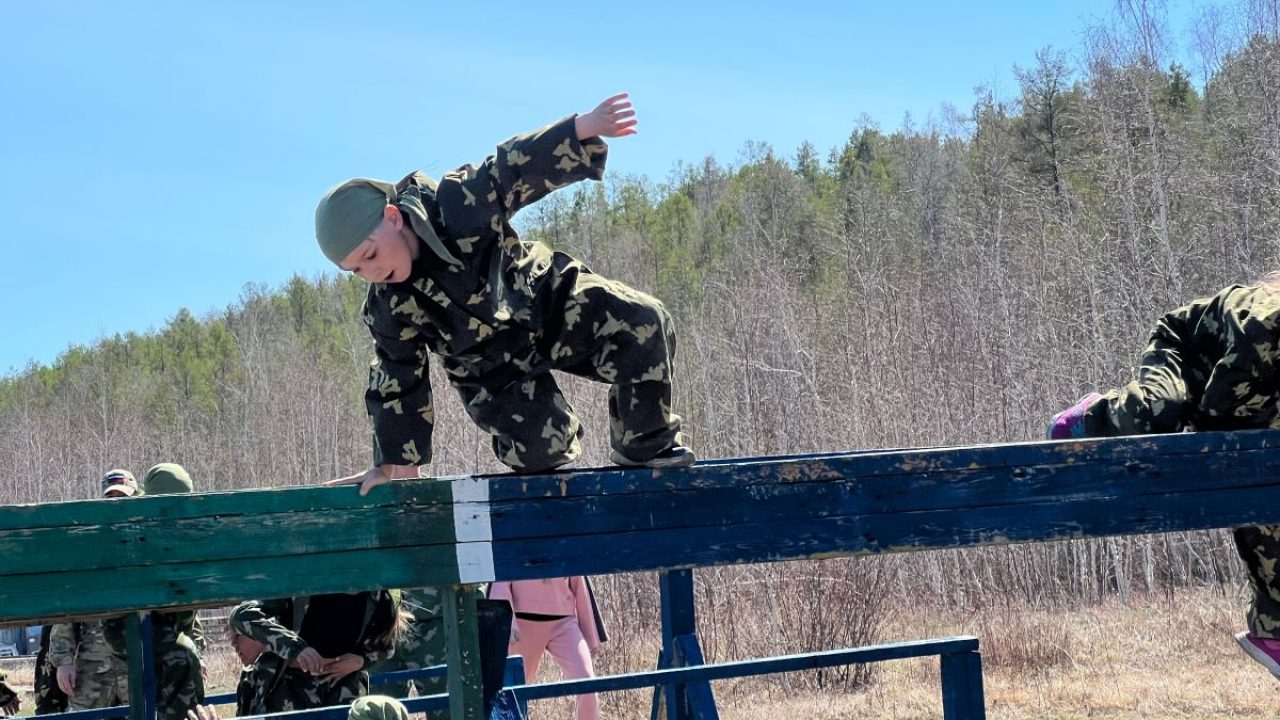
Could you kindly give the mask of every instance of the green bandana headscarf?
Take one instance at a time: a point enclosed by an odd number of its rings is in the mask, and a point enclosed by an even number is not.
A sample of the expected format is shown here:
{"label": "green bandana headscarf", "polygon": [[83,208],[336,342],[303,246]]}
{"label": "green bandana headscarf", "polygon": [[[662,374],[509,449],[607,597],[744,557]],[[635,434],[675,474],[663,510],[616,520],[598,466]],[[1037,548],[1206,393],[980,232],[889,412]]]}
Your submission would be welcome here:
{"label": "green bandana headscarf", "polygon": [[147,495],[177,494],[193,492],[193,483],[187,471],[180,465],[173,463],[160,463],[149,469],[144,477],[143,486]]}
{"label": "green bandana headscarf", "polygon": [[376,229],[382,221],[385,207],[389,204],[394,205],[407,214],[413,230],[438,257],[455,266],[463,265],[445,247],[428,220],[418,189],[412,186],[404,193],[398,193],[394,185],[380,180],[364,178],[355,178],[336,186],[325,194],[317,207],[315,219],[317,240],[322,252],[337,266]]}
{"label": "green bandana headscarf", "polygon": [[356,178],[334,187],[325,194],[317,208],[315,218],[317,240],[322,251],[334,264],[339,264],[376,229],[382,220],[384,209],[387,205],[393,203],[396,195],[394,186],[383,181],[363,178]]}
{"label": "green bandana headscarf", "polygon": [[408,720],[407,710],[401,702],[389,696],[369,695],[358,698],[353,702],[348,715],[348,720]]}

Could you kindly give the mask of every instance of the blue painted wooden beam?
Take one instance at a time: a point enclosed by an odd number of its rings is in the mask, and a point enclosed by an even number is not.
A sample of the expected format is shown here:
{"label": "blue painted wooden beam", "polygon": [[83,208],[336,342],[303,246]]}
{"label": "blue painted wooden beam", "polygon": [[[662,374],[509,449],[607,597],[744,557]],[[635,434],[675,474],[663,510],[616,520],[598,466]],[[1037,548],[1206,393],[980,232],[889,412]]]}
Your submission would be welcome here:
{"label": "blue painted wooden beam", "polygon": [[0,623],[111,613],[146,607],[169,608],[230,603],[244,598],[646,570],[1220,527],[1280,522],[1280,432],[1268,430],[813,455],[701,462],[690,468],[670,471],[606,468],[533,476],[500,475],[391,483],[361,498],[353,488],[312,487],[0,507]]}

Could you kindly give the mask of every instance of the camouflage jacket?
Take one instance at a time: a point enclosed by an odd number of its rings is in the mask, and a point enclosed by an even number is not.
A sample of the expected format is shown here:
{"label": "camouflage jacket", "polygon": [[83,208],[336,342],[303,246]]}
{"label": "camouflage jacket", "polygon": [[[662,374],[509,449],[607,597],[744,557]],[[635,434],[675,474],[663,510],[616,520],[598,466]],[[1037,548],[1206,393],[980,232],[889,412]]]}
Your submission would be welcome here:
{"label": "camouflage jacket", "polygon": [[[173,611],[151,613],[153,643],[157,653],[162,652],[165,648],[178,644],[180,636],[184,634],[191,639],[197,650],[203,653],[206,644],[202,626],[195,611]],[[127,658],[126,622],[124,618],[112,618],[103,621],[104,636],[114,653],[121,658]]]}
{"label": "camouflage jacket", "polygon": [[1159,413],[1173,429],[1192,427],[1203,430],[1277,426],[1277,396],[1280,392],[1280,373],[1276,372],[1280,351],[1280,293],[1259,287],[1230,286],[1213,297],[1197,300],[1167,314],[1157,323],[1143,356],[1140,377],[1151,368],[1174,369],[1183,385],[1179,392],[1165,393]]}
{"label": "camouflage jacket", "polygon": [[73,665],[81,672],[97,673],[111,671],[117,667],[118,659],[106,637],[103,620],[88,621],[56,624],[51,629],[49,659],[54,667]]}
{"label": "camouflage jacket", "polygon": [[[294,660],[310,643],[299,634],[310,600],[309,596],[261,601],[253,600],[238,604],[229,614],[228,621],[234,631],[263,643],[267,652],[285,660]],[[386,591],[369,592],[363,617],[353,618],[352,622],[360,623],[357,645],[352,651],[363,656],[366,668],[376,662],[390,657],[394,652],[394,640],[388,642],[384,639],[390,629],[385,622],[395,623],[399,608],[398,596]]]}
{"label": "camouflage jacket", "polygon": [[509,139],[478,167],[467,165],[444,174],[438,185],[421,173],[410,174],[397,185],[399,204],[419,238],[426,238],[409,277],[400,283],[370,285],[362,316],[375,341],[375,357],[365,401],[374,426],[374,462],[421,465],[430,461],[433,408],[427,365],[428,351],[441,356],[450,377],[503,387],[529,370],[529,354],[548,315],[556,310],[547,275],[569,258],[537,242],[521,240],[509,223],[515,212],[573,181],[602,178],[608,149],[599,137],[578,141],[572,116],[536,131]]}

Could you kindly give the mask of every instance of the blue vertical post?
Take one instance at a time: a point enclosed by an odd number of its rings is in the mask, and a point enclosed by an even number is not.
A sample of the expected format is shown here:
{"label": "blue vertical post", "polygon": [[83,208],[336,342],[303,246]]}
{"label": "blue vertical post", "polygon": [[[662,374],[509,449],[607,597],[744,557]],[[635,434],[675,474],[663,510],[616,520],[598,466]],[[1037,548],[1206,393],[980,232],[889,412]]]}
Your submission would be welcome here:
{"label": "blue vertical post", "polygon": [[148,609],[126,615],[125,631],[126,635],[130,713],[130,720],[156,720],[156,677],[153,642],[152,621]]}
{"label": "blue vertical post", "polygon": [[985,705],[981,658],[980,653],[976,651],[970,651],[940,655],[944,720],[985,720]]}
{"label": "blue vertical post", "polygon": [[[688,666],[704,664],[697,634],[693,571],[689,569],[660,572],[659,576],[662,613],[662,649],[658,664],[659,668]],[[678,683],[662,688],[662,698],[667,720],[714,720],[718,717],[709,683]],[[659,695],[656,691],[651,717],[657,717]]]}
{"label": "blue vertical post", "polygon": [[[504,673],[504,693],[508,693],[508,688],[526,684],[525,670],[523,658],[518,655],[512,655],[507,657]],[[528,716],[528,701],[519,695],[512,694],[513,701],[518,709],[519,717],[523,718]],[[516,622],[513,617],[512,622]]]}
{"label": "blue vertical post", "polygon": [[[659,576],[662,620],[662,657],[665,661],[665,667],[679,667],[685,664],[684,659],[679,650],[678,636],[696,632],[696,613],[692,570],[687,569],[661,572]],[[692,712],[686,701],[685,683],[680,683],[663,687],[666,720],[692,720]]]}

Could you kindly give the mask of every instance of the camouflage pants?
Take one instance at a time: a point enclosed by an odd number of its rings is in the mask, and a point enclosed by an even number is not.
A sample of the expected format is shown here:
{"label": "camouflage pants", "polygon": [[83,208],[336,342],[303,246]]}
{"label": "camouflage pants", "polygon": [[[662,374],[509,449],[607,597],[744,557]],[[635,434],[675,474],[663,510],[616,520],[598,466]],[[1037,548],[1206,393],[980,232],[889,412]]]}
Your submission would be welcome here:
{"label": "camouflage pants", "polygon": [[40,715],[65,712],[68,707],[68,698],[56,684],[56,670],[49,657],[49,647],[51,626],[46,625],[41,628],[40,648],[35,659],[34,682],[35,714]]}
{"label": "camouflage pants", "polygon": [[[424,668],[446,663],[446,641],[442,617],[412,621],[405,632],[392,657],[374,665],[370,670],[372,674]],[[408,697],[411,686],[418,697],[447,692],[447,677],[442,675],[437,677],[378,683],[371,687],[371,694],[388,695],[401,699]],[[441,720],[447,717],[447,712],[437,713],[427,713],[428,720]]]}
{"label": "camouflage pants", "polygon": [[128,704],[129,700],[127,668],[123,660],[112,659],[112,670],[97,672],[77,672],[74,695],[70,696],[68,703],[68,710],[84,710],[111,707]]}
{"label": "camouflage pants", "polygon": [[278,657],[264,655],[250,668],[242,672],[237,691],[237,716],[254,715],[340,705],[350,705],[355,699],[369,694],[369,674],[363,670],[355,672],[331,684],[298,668],[287,667],[283,669],[284,676],[277,678],[277,668],[281,662]]}
{"label": "camouflage pants", "polygon": [[1253,593],[1247,612],[1246,619],[1250,631],[1262,638],[1280,638],[1280,578],[1277,574],[1276,558],[1280,557],[1280,525],[1247,526],[1234,529],[1233,534],[1239,554],[1247,569]]}
{"label": "camouflage pants", "polygon": [[154,647],[156,667],[156,700],[157,716],[165,720],[185,720],[188,711],[204,701],[205,694],[200,654],[193,641],[183,632],[174,636],[158,638]]}
{"label": "camouflage pants", "polygon": [[671,413],[672,371],[676,345],[672,319],[658,299],[593,273],[574,260],[553,273],[549,304],[540,332],[530,338],[528,355],[512,359],[512,365],[525,369],[521,376],[496,383],[454,377],[453,383],[474,423],[493,436],[492,445],[499,460],[516,471],[535,472],[566,464],[580,455],[583,428],[550,372],[554,369],[609,384],[610,437],[613,449],[636,461],[648,460],[675,444],[681,419]]}

